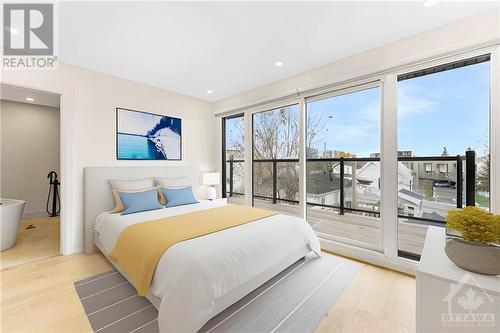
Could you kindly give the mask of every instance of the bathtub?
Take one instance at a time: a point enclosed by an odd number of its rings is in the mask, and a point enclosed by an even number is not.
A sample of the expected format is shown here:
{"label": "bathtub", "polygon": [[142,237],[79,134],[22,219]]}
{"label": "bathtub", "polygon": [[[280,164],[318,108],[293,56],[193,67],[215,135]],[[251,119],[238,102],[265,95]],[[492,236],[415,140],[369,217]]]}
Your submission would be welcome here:
{"label": "bathtub", "polygon": [[5,250],[15,245],[19,227],[21,219],[25,205],[25,201],[21,200],[11,199],[6,199],[0,198],[0,235],[1,233],[0,251]]}

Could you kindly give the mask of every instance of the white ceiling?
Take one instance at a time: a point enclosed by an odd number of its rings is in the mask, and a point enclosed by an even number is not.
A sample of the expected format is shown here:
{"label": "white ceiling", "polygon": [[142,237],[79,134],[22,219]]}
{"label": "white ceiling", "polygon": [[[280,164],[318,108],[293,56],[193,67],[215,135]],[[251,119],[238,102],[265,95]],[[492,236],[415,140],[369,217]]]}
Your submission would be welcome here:
{"label": "white ceiling", "polygon": [[[211,101],[215,101],[385,44],[426,31],[498,6],[498,2],[440,2],[429,8],[423,7],[423,1],[411,2],[350,2],[153,2],[64,2],[60,3],[60,53],[62,61]],[[278,59],[285,64],[281,67],[274,67]],[[206,93],[208,89],[215,91],[210,95]]]}
{"label": "white ceiling", "polygon": [[[60,96],[56,94],[14,86],[4,84],[0,84],[0,99],[5,100],[38,105],[48,106],[56,108],[59,108],[60,104]],[[29,101],[25,98],[30,98],[34,101]]]}

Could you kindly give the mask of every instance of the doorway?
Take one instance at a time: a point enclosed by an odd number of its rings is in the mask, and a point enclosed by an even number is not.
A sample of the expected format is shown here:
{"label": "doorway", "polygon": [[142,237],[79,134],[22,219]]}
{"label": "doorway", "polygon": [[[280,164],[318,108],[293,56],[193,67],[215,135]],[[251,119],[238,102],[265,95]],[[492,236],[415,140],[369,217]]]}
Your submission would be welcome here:
{"label": "doorway", "polygon": [[1,142],[0,211],[2,215],[2,233],[0,259],[1,270],[7,268],[60,254],[60,213],[61,209],[60,184],[60,95],[46,92],[2,84],[1,89],[0,112]]}

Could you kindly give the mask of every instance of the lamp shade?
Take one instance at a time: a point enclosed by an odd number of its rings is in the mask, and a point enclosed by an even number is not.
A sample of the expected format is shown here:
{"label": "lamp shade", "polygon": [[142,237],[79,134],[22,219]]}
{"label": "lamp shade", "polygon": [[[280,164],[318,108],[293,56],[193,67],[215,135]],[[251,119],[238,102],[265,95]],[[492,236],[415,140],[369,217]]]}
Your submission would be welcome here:
{"label": "lamp shade", "polygon": [[203,176],[203,184],[206,185],[219,185],[220,183],[220,177],[219,173],[215,172],[216,173],[204,173]]}

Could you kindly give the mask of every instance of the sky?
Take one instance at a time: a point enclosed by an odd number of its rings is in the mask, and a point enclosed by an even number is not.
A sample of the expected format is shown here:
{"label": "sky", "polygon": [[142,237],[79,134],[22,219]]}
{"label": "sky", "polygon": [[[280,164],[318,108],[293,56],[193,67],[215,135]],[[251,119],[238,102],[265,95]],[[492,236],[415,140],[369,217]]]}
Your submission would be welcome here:
{"label": "sky", "polygon": [[319,122],[318,128],[320,129],[311,142],[311,146],[318,149],[319,154],[317,155],[322,156],[326,144],[326,149],[341,151],[352,153],[359,157],[365,157],[370,155],[370,153],[379,152],[380,131],[380,88],[374,88],[307,103],[307,114],[308,128]]}
{"label": "sky", "polygon": [[226,119],[226,149],[230,150],[234,150],[236,147],[235,143],[240,141],[243,146],[243,138],[240,128],[244,130],[244,117],[239,117],[237,118],[232,118]]}
{"label": "sky", "polygon": [[136,112],[123,109],[119,110],[118,123],[118,132],[125,133],[142,135],[146,135],[148,131],[154,127],[161,119],[162,117],[158,115],[154,115],[146,113]]}
{"label": "sky", "polygon": [[[478,64],[398,82],[398,150],[411,150],[415,156],[440,156],[445,146],[450,155],[463,154],[468,147],[474,148],[479,156],[483,156],[486,150],[483,144],[488,144],[489,132],[489,93],[490,61]],[[307,103],[307,116],[310,124],[320,121],[320,130],[312,141],[312,146],[318,149],[321,157],[326,142],[326,149],[343,151],[353,153],[358,157],[365,157],[380,150],[380,88],[373,88],[352,93]],[[228,142],[234,137],[237,132],[232,124],[237,120],[228,121],[226,125]]]}
{"label": "sky", "polygon": [[398,142],[399,150],[413,150],[418,156],[424,156],[440,154],[445,146],[450,155],[464,154],[465,150],[469,147],[475,150],[480,156],[484,155],[484,144],[489,145],[489,113],[490,61],[413,79],[398,82]]}

